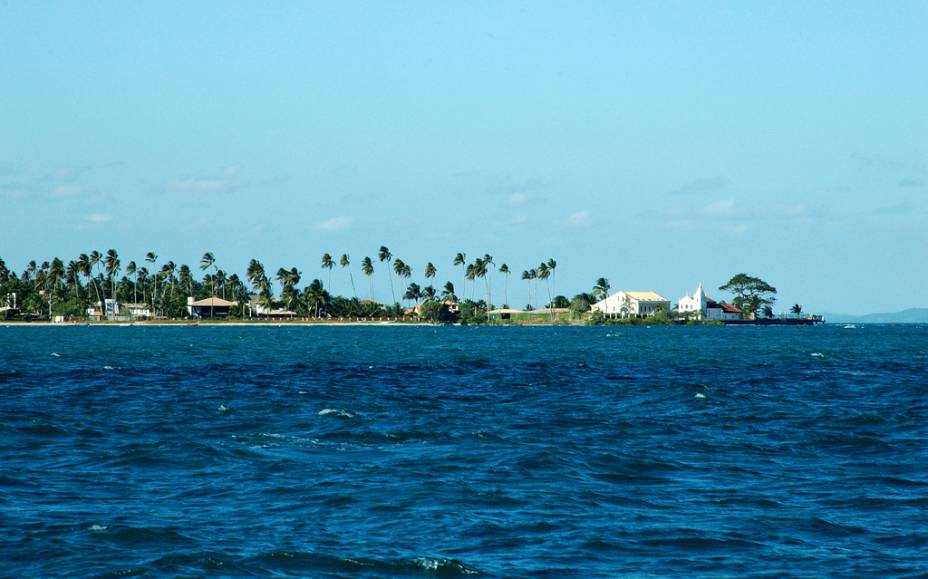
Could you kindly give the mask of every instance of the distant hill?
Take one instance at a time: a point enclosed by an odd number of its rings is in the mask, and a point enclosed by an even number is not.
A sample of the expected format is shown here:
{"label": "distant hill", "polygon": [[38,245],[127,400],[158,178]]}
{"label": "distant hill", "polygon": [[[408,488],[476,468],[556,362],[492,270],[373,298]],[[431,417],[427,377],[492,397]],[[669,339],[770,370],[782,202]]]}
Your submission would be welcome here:
{"label": "distant hill", "polygon": [[826,322],[835,323],[928,323],[928,308],[912,308],[901,311],[889,313],[876,313],[861,315],[836,314],[828,313],[823,314],[825,318]]}

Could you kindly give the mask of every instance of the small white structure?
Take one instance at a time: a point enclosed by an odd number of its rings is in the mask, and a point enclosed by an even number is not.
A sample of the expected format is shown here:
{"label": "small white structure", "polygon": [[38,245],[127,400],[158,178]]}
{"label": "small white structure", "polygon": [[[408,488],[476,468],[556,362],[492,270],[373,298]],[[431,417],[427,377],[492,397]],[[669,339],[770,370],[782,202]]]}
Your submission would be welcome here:
{"label": "small white structure", "polygon": [[659,310],[669,311],[671,303],[668,299],[654,291],[619,291],[590,306],[595,311],[599,311],[611,316],[624,317],[645,317],[654,315]]}
{"label": "small white structure", "polygon": [[733,305],[722,302],[716,302],[707,296],[704,291],[701,282],[692,296],[688,295],[680,298],[677,305],[677,311],[682,314],[693,314],[695,319],[720,321],[729,320],[736,320],[742,318],[742,311]]}

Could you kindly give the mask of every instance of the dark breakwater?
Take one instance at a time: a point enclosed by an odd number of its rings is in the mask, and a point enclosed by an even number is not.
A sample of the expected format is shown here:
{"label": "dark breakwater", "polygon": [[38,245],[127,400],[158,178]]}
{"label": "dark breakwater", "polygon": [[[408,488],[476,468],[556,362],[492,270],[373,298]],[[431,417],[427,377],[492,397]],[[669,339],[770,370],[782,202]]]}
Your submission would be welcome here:
{"label": "dark breakwater", "polygon": [[349,576],[461,575],[538,576],[692,575],[915,576],[928,572],[928,327],[639,327],[491,328],[399,327],[0,328],[0,576],[258,575]]}

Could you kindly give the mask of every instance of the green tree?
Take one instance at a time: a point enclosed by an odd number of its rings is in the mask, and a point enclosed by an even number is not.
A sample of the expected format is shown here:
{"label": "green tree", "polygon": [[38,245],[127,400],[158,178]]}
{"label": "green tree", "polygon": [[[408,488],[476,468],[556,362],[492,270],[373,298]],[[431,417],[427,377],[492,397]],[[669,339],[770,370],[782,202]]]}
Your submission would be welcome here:
{"label": "green tree", "polygon": [[[200,261],[200,268],[202,271],[206,271],[210,268],[214,268],[214,275],[216,270],[216,260],[213,252],[207,251],[203,255]],[[216,297],[215,286],[215,274],[211,281],[211,296]],[[212,317],[212,307],[211,309],[211,319]]]}
{"label": "green tree", "polygon": [[775,301],[776,288],[760,278],[743,273],[739,273],[731,278],[727,283],[718,288],[722,291],[726,291],[734,294],[733,304],[741,309],[745,317],[754,318],[764,306],[771,306]]}
{"label": "green tree", "polygon": [[374,304],[373,280],[374,268],[372,260],[370,257],[365,257],[362,263],[362,273],[368,278],[369,282],[370,301]]}
{"label": "green tree", "polygon": [[462,296],[466,296],[466,290],[467,272],[466,253],[460,252],[455,255],[453,262],[453,266],[462,266],[463,283],[462,288]]}
{"label": "green tree", "polygon": [[321,260],[321,267],[328,271],[327,283],[326,287],[331,288],[331,272],[335,264],[332,257],[329,253],[323,253]]}
{"label": "green tree", "polygon": [[393,272],[391,271],[389,266],[393,256],[389,249],[385,246],[381,246],[378,252],[378,258],[380,262],[387,262],[388,266],[388,274],[390,283],[391,295],[393,302],[396,303],[395,293],[394,288],[393,281]]}
{"label": "green tree", "polygon": [[351,288],[352,286],[353,297],[357,300],[357,293],[354,282],[352,273],[350,267],[350,260],[349,255],[346,253],[340,257],[339,263],[342,268],[347,270],[349,277]]}

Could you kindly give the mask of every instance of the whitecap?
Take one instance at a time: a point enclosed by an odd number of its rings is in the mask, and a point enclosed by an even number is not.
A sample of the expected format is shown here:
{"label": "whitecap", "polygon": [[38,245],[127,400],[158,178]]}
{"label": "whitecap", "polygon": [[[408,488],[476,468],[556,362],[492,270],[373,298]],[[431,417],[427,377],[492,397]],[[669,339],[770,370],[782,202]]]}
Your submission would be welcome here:
{"label": "whitecap", "polygon": [[51,355],[51,356],[55,357],[59,357],[61,356],[60,354],[56,352],[52,352]]}
{"label": "whitecap", "polygon": [[109,527],[105,525],[93,524],[93,525],[89,527],[89,530],[95,532],[99,532],[106,531]]}
{"label": "whitecap", "polygon": [[221,412],[225,412],[231,409],[223,404],[220,404],[218,408],[219,411]]}
{"label": "whitecap", "polygon": [[108,371],[116,369],[112,366],[106,365],[102,368],[105,370],[109,370]]}
{"label": "whitecap", "polygon": [[353,418],[355,415],[348,411],[340,409],[326,408],[318,412],[318,416],[327,416],[331,415],[342,418]]}
{"label": "whitecap", "polygon": [[705,399],[706,397],[704,394],[700,393],[696,393],[694,397],[694,398],[699,399]]}
{"label": "whitecap", "polygon": [[814,352],[810,354],[810,356],[819,358],[823,358],[826,356],[822,353],[818,352]]}

